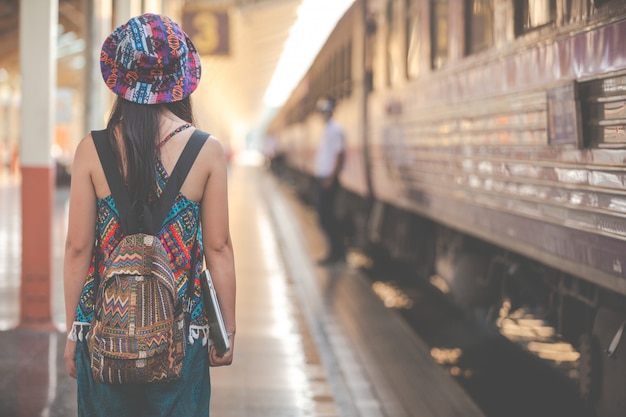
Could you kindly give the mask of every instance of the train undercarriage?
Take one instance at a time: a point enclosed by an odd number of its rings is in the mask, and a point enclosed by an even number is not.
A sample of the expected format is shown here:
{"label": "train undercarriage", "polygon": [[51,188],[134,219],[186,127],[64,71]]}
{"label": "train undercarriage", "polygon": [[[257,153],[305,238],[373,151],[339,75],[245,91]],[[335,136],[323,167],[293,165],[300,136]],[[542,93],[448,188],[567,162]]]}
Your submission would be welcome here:
{"label": "train undercarriage", "polygon": [[[566,376],[570,382],[577,385],[581,397],[596,417],[611,417],[624,416],[626,405],[626,336],[622,334],[626,323],[626,298],[575,276],[568,274],[400,208],[375,200],[369,200],[343,189],[338,208],[347,242],[351,246],[410,268],[417,277],[438,288],[452,304]],[[282,166],[280,175],[291,183],[304,201],[311,203],[314,199],[312,179],[297,171]]]}

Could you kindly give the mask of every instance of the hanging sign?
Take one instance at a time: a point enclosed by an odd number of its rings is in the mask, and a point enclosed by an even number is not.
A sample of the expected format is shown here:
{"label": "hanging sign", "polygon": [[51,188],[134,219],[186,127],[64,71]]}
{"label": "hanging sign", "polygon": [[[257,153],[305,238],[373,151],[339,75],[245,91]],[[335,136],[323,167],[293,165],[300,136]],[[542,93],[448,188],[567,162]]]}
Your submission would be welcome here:
{"label": "hanging sign", "polygon": [[183,30],[188,34],[201,56],[218,55],[229,55],[230,51],[229,39],[230,26],[228,10],[222,8],[218,9],[208,6],[195,4],[191,4],[184,7],[182,20]]}

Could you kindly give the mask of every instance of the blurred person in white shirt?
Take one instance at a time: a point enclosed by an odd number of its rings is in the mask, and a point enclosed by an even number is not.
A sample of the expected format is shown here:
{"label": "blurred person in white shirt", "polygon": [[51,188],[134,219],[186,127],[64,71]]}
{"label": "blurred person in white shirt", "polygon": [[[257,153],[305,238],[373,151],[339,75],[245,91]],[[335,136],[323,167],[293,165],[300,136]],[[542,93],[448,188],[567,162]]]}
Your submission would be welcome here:
{"label": "blurred person in white shirt", "polygon": [[345,154],[345,136],[343,128],[332,118],[336,103],[331,97],[318,100],[316,108],[323,116],[325,124],[317,152],[315,169],[316,181],[316,205],[319,221],[328,242],[328,254],[317,263],[321,265],[329,265],[339,262],[345,261],[346,252],[336,210],[336,202],[339,189],[339,176],[344,164]]}

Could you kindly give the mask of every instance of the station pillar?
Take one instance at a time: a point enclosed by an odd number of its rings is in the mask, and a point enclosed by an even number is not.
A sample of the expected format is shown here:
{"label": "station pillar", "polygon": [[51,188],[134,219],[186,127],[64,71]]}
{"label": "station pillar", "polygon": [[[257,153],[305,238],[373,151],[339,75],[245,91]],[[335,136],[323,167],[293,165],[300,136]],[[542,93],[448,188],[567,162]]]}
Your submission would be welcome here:
{"label": "station pillar", "polygon": [[100,66],[100,54],[103,43],[112,30],[112,0],[90,0],[86,2],[87,27],[86,52],[85,56],[86,62],[86,80],[85,124],[87,131],[103,129],[105,125],[111,106],[113,96],[106,86],[102,78]]}
{"label": "station pillar", "polygon": [[21,110],[20,164],[22,180],[21,192],[22,234],[21,253],[20,326],[35,327],[52,327],[51,295],[51,279],[53,271],[52,248],[52,230],[54,183],[55,170],[51,153],[55,125],[56,54],[58,7],[58,1],[42,2],[38,0],[20,0],[20,62],[22,99]]}
{"label": "station pillar", "polygon": [[116,28],[125,23],[132,17],[142,14],[142,0],[114,0],[114,22],[113,26]]}

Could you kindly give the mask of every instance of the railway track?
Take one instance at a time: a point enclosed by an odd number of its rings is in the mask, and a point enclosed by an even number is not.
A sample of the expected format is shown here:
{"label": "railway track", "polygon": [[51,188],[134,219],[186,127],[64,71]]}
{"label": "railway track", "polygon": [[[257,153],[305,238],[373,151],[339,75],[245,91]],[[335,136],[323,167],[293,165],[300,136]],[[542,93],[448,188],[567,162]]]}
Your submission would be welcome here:
{"label": "railway track", "polygon": [[572,366],[558,366],[529,353],[524,344],[515,342],[503,335],[495,322],[488,324],[454,307],[439,290],[392,261],[372,261],[361,268],[372,281],[372,288],[389,308],[395,309],[430,347],[433,359],[443,366],[471,396],[488,417],[552,417],[557,416],[580,417],[592,417],[579,395],[574,382],[564,374],[575,371]]}

